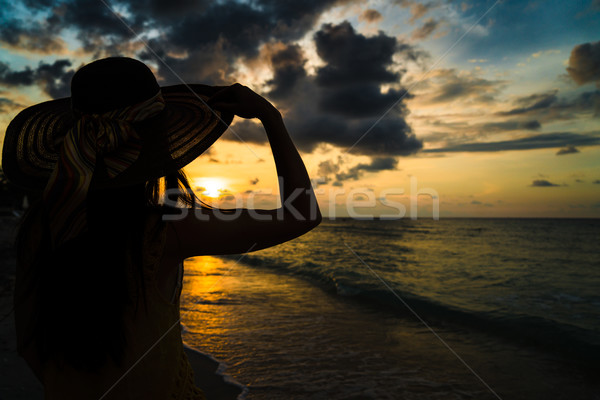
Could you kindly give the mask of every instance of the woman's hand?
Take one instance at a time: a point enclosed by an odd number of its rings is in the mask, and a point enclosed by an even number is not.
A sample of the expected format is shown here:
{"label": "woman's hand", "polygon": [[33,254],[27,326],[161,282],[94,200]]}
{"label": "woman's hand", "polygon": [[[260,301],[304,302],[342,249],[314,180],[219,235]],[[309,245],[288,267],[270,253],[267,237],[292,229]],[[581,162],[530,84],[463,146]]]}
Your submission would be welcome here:
{"label": "woman's hand", "polygon": [[261,120],[278,112],[274,106],[268,101],[253,91],[249,88],[238,83],[224,87],[216,92],[214,95],[209,98],[207,104],[211,107],[217,110],[232,113],[243,118],[259,118]]}

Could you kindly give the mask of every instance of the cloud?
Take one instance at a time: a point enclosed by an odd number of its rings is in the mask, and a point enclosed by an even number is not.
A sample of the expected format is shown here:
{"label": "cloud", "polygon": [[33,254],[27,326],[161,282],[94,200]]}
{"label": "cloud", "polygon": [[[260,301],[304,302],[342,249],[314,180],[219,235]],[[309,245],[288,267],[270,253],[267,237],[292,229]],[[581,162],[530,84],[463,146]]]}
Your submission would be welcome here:
{"label": "cloud", "polygon": [[374,9],[367,9],[361,13],[359,17],[359,21],[363,21],[368,23],[372,23],[380,21],[383,17],[380,12]]}
{"label": "cloud", "polygon": [[286,45],[280,43],[274,50],[267,46],[267,51],[273,71],[273,78],[266,82],[274,88],[269,92],[269,96],[275,100],[286,97],[294,92],[297,83],[306,77],[306,72],[304,67],[306,60],[299,45],[294,44]]}
{"label": "cloud", "polygon": [[320,162],[318,168],[318,175],[321,183],[326,183],[331,182],[334,177],[335,179],[332,184],[335,186],[343,186],[343,182],[347,180],[358,180],[366,173],[375,173],[386,170],[392,170],[396,169],[398,161],[395,157],[380,157],[374,156],[369,163],[359,163],[351,167],[344,169],[344,160],[341,156],[335,161],[330,159]]}
{"label": "cloud", "polygon": [[557,89],[547,93],[538,94],[534,94],[522,97],[516,100],[516,104],[521,106],[498,114],[502,115],[515,115],[529,113],[527,112],[548,108],[557,102]]}
{"label": "cloud", "polygon": [[405,8],[409,8],[412,15],[410,19],[410,23],[413,24],[417,20],[423,17],[427,12],[433,8],[437,7],[437,2],[430,2],[426,3],[410,0],[395,0],[395,3]]}
{"label": "cloud", "polygon": [[[284,111],[285,121],[295,142],[304,151],[313,151],[320,142],[347,149],[351,147],[353,153],[374,156],[389,156],[413,154],[422,148],[422,142],[416,138],[406,120],[408,110],[403,100],[409,97],[403,88],[392,88],[383,93],[380,85],[399,82],[401,78],[400,72],[391,71],[394,56],[399,55],[411,61],[419,56],[413,47],[381,32],[374,36],[368,37],[356,32],[349,22],[345,21],[337,25],[323,24],[313,37],[318,55],[325,64],[316,70],[316,75],[307,75],[305,68],[305,58],[300,47],[292,44],[279,44],[266,50],[273,69],[273,78],[267,82],[271,87],[270,95]],[[256,124],[244,123],[239,127],[248,131],[247,137],[251,141],[264,142],[265,136]],[[392,110],[382,120],[378,119],[393,106]]]}
{"label": "cloud", "polygon": [[555,187],[562,186],[551,182],[547,180],[534,180],[530,186],[531,187]]}
{"label": "cloud", "polygon": [[366,84],[364,85],[351,85],[334,90],[330,90],[324,91],[319,103],[322,110],[333,114],[348,117],[379,117],[386,109],[394,104],[398,99],[411,97],[404,90],[400,91],[391,89],[384,95],[377,86]]}
{"label": "cloud", "polygon": [[547,121],[558,119],[563,120],[577,118],[578,114],[592,112],[594,116],[600,116],[600,90],[596,90],[582,93],[570,98],[559,98],[557,95],[558,91],[554,90],[549,92],[534,94],[518,98],[515,102],[516,107],[509,110],[497,113],[497,115],[506,116],[525,115],[530,116],[534,116],[539,119]]}
{"label": "cloud", "polygon": [[318,69],[316,79],[318,84],[322,86],[333,86],[351,83],[384,83],[398,81],[399,73],[389,71],[388,67],[392,64],[397,42],[395,38],[388,36],[381,32],[377,36],[369,37],[356,33],[349,22],[345,21],[338,25],[324,24],[314,37],[318,55],[327,65]]}
{"label": "cloud", "polygon": [[428,38],[440,25],[441,20],[436,20],[430,17],[422,26],[414,30],[411,35],[411,38],[417,40],[422,40]]}
{"label": "cloud", "polygon": [[[267,0],[248,2],[212,2],[201,0],[175,0],[168,2],[153,0],[122,0],[116,7],[120,17],[145,39],[156,53],[165,60],[169,68],[160,63],[102,2],[90,0],[51,2],[47,0],[27,0],[27,5],[40,18],[39,29],[47,29],[47,39],[55,39],[68,32],[80,41],[84,51],[95,58],[119,53],[141,58],[157,70],[157,77],[162,85],[179,83],[179,77],[188,82],[201,82],[209,84],[231,84],[240,65],[256,62],[272,68],[273,76],[265,81],[270,90],[266,95],[284,112],[286,124],[301,150],[311,151],[324,142],[345,149],[351,148],[354,154],[374,156],[394,156],[414,154],[422,148],[422,143],[414,134],[406,119],[409,111],[404,100],[411,97],[401,85],[405,63],[427,60],[427,54],[408,43],[382,32],[373,35],[364,35],[355,31],[349,22],[322,25],[312,37],[318,55],[323,62],[310,76],[306,69],[306,57],[299,45],[293,43],[311,31],[323,13],[333,7],[354,0],[330,0],[302,2]],[[52,98],[68,96],[70,79],[75,72],[69,59],[58,59],[14,70],[7,63],[0,63],[0,84],[7,86],[38,86]],[[266,139],[261,127],[248,121],[239,121],[235,126],[248,141],[264,143]],[[33,23],[29,25],[5,13],[5,22],[28,29],[32,40],[41,34]],[[379,122],[380,117],[391,108],[390,112]]]}
{"label": "cloud", "polygon": [[23,85],[30,85],[34,83],[35,72],[30,68],[28,67],[21,71],[17,71],[11,70],[9,65],[4,63],[0,61],[0,83],[6,85],[10,86]]}
{"label": "cloud", "polygon": [[528,150],[550,148],[555,148],[573,146],[588,146],[600,144],[600,132],[581,133],[563,132],[555,132],[535,135],[523,138],[509,140],[490,142],[465,143],[434,149],[427,149],[422,152],[434,153],[453,152],[490,152],[520,150]]}
{"label": "cloud", "polygon": [[4,113],[16,110],[22,108],[23,106],[8,98],[2,97],[0,97],[0,113]]}
{"label": "cloud", "polygon": [[538,120],[513,120],[515,121],[492,122],[479,125],[478,128],[483,131],[490,132],[521,130],[536,130],[542,127]]}
{"label": "cloud", "polygon": [[[315,24],[322,13],[333,6],[346,3],[351,0],[333,0],[298,2],[285,2],[273,0],[258,0],[253,2],[202,2],[203,7],[183,14],[174,15],[169,19],[158,21],[166,33],[152,42],[153,46],[165,54],[175,51],[186,55],[173,60],[167,58],[167,62],[173,61],[185,72],[179,75],[185,80],[201,81],[210,84],[220,84],[229,82],[234,78],[236,70],[235,65],[238,61],[258,57],[260,47],[267,43],[280,41],[287,44],[304,36]],[[219,61],[210,62],[211,68],[197,68],[202,65],[199,61],[210,61],[211,57]],[[161,76],[170,77],[170,72],[160,65]],[[218,74],[212,73],[215,69],[222,72]]]}
{"label": "cloud", "polygon": [[346,180],[357,180],[362,177],[364,172],[369,172],[373,173],[385,170],[393,170],[396,168],[398,160],[393,157],[373,157],[370,163],[366,164],[364,163],[360,163],[343,172],[337,173],[335,174],[336,182],[342,182]]}
{"label": "cloud", "polygon": [[[49,18],[56,27],[66,27],[76,33],[76,37],[82,44],[85,51],[96,54],[96,58],[102,54],[109,53],[114,55],[119,46],[134,38],[127,26],[131,27],[134,32],[142,32],[144,27],[133,18],[128,18],[124,15],[119,15],[127,23],[126,27],[101,1],[89,0],[63,1],[60,6],[51,8],[51,14]],[[40,9],[48,6],[46,1],[31,1],[31,3],[38,3]],[[121,3],[128,8],[128,2]]]}
{"label": "cloud", "polygon": [[319,163],[318,168],[318,175],[322,177],[325,177],[329,175],[337,173],[340,169],[340,167],[343,163],[341,157],[340,157],[336,163],[332,160],[326,160]]}
{"label": "cloud", "polygon": [[[176,0],[170,1],[148,0],[124,0],[112,5],[125,24],[116,17],[102,2],[94,0],[68,0],[57,3],[44,0],[26,0],[26,7],[35,10],[36,16],[45,16],[45,22],[37,27],[6,13],[2,16],[6,39],[16,44],[26,28],[32,44],[55,40],[67,29],[81,42],[84,51],[93,54],[93,58],[121,54],[135,55],[156,62],[127,27],[140,34],[150,45],[155,52],[163,57],[185,81],[199,81],[211,84],[230,82],[235,71],[234,63],[240,59],[256,56],[261,45],[274,41],[290,41],[299,39],[312,29],[323,12],[334,6],[350,2],[353,0],[294,1],[258,0],[251,2],[212,2],[205,0]],[[176,79],[168,68],[158,63],[159,75],[165,78],[166,84],[174,83]],[[203,68],[203,63],[208,63],[211,68]],[[216,69],[223,74],[210,73]],[[10,28],[25,26],[22,30]]]}
{"label": "cloud", "polygon": [[68,69],[71,65],[71,61],[64,59],[59,59],[50,64],[41,61],[35,69],[28,67],[18,71],[12,70],[8,64],[0,62],[0,83],[9,86],[29,86],[35,84],[39,85],[47,94],[53,98],[68,97],[70,93],[70,81],[74,73],[74,69]]}
{"label": "cloud", "polygon": [[433,90],[426,94],[428,103],[441,103],[454,101],[458,99],[487,103],[494,101],[496,96],[505,83],[504,81],[494,81],[485,79],[480,77],[475,73],[469,73],[459,72],[453,69],[441,69],[435,71],[429,83]]}
{"label": "cloud", "polygon": [[14,19],[3,16],[0,28],[0,42],[12,50],[19,51],[24,51],[46,54],[57,54],[66,51],[66,45],[62,38],[58,37],[61,28],[50,19],[39,22],[34,20],[28,21]]}
{"label": "cloud", "polygon": [[578,153],[580,152],[576,147],[572,146],[567,146],[567,147],[559,149],[556,155],[562,155]]}
{"label": "cloud", "polygon": [[599,89],[600,87],[600,41],[596,42],[586,43],[576,46],[572,49],[567,70],[569,75],[579,86],[589,82],[595,82]]}

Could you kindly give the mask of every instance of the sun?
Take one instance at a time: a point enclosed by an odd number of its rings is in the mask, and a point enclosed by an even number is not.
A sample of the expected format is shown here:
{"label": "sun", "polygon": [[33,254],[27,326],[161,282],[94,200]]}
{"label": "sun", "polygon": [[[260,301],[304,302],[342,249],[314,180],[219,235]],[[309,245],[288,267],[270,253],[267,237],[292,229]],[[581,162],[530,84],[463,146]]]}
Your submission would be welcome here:
{"label": "sun", "polygon": [[194,181],[197,191],[200,191],[200,194],[204,196],[214,198],[218,198],[226,189],[226,181],[221,178],[195,178]]}

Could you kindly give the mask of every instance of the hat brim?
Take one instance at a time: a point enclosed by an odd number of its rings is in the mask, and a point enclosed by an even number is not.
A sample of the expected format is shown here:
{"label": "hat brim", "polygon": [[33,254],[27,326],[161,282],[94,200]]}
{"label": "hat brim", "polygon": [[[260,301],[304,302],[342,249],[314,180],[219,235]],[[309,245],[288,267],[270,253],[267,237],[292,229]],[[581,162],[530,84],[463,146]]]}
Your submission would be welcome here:
{"label": "hat brim", "polygon": [[[145,121],[135,123],[135,127],[142,139],[142,148],[138,159],[126,170],[113,179],[96,180],[94,187],[121,186],[143,182],[165,176],[187,165],[210,147],[225,131],[233,119],[233,114],[219,112],[208,107],[206,102],[219,88],[205,85],[191,84],[185,85],[164,86],[161,90],[165,103],[165,109],[157,115]],[[71,110],[71,98],[63,98],[42,103],[29,107],[18,114],[7,127],[3,149],[2,165],[5,176],[18,187],[30,193],[42,193],[58,159],[64,137],[77,120]]]}

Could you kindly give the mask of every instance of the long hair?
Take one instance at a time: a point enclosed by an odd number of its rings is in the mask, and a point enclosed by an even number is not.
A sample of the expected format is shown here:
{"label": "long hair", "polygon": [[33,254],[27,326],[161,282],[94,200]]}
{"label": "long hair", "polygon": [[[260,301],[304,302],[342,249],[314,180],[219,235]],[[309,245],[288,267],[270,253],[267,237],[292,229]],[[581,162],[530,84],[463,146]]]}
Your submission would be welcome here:
{"label": "long hair", "polygon": [[34,276],[33,329],[33,338],[38,358],[43,363],[49,360],[68,364],[76,368],[89,371],[99,370],[109,359],[118,365],[122,363],[127,345],[125,334],[125,312],[128,307],[134,307],[135,312],[140,312],[139,304],[144,304],[145,292],[143,273],[143,246],[145,222],[150,213],[163,213],[168,212],[159,200],[164,189],[179,189],[177,199],[182,205],[193,207],[208,207],[195,196],[183,171],[178,171],[162,179],[128,187],[89,191],[87,199],[87,231],[53,251],[50,245],[50,232],[43,202],[39,201],[31,206],[21,224],[17,238],[17,262],[30,268]]}

